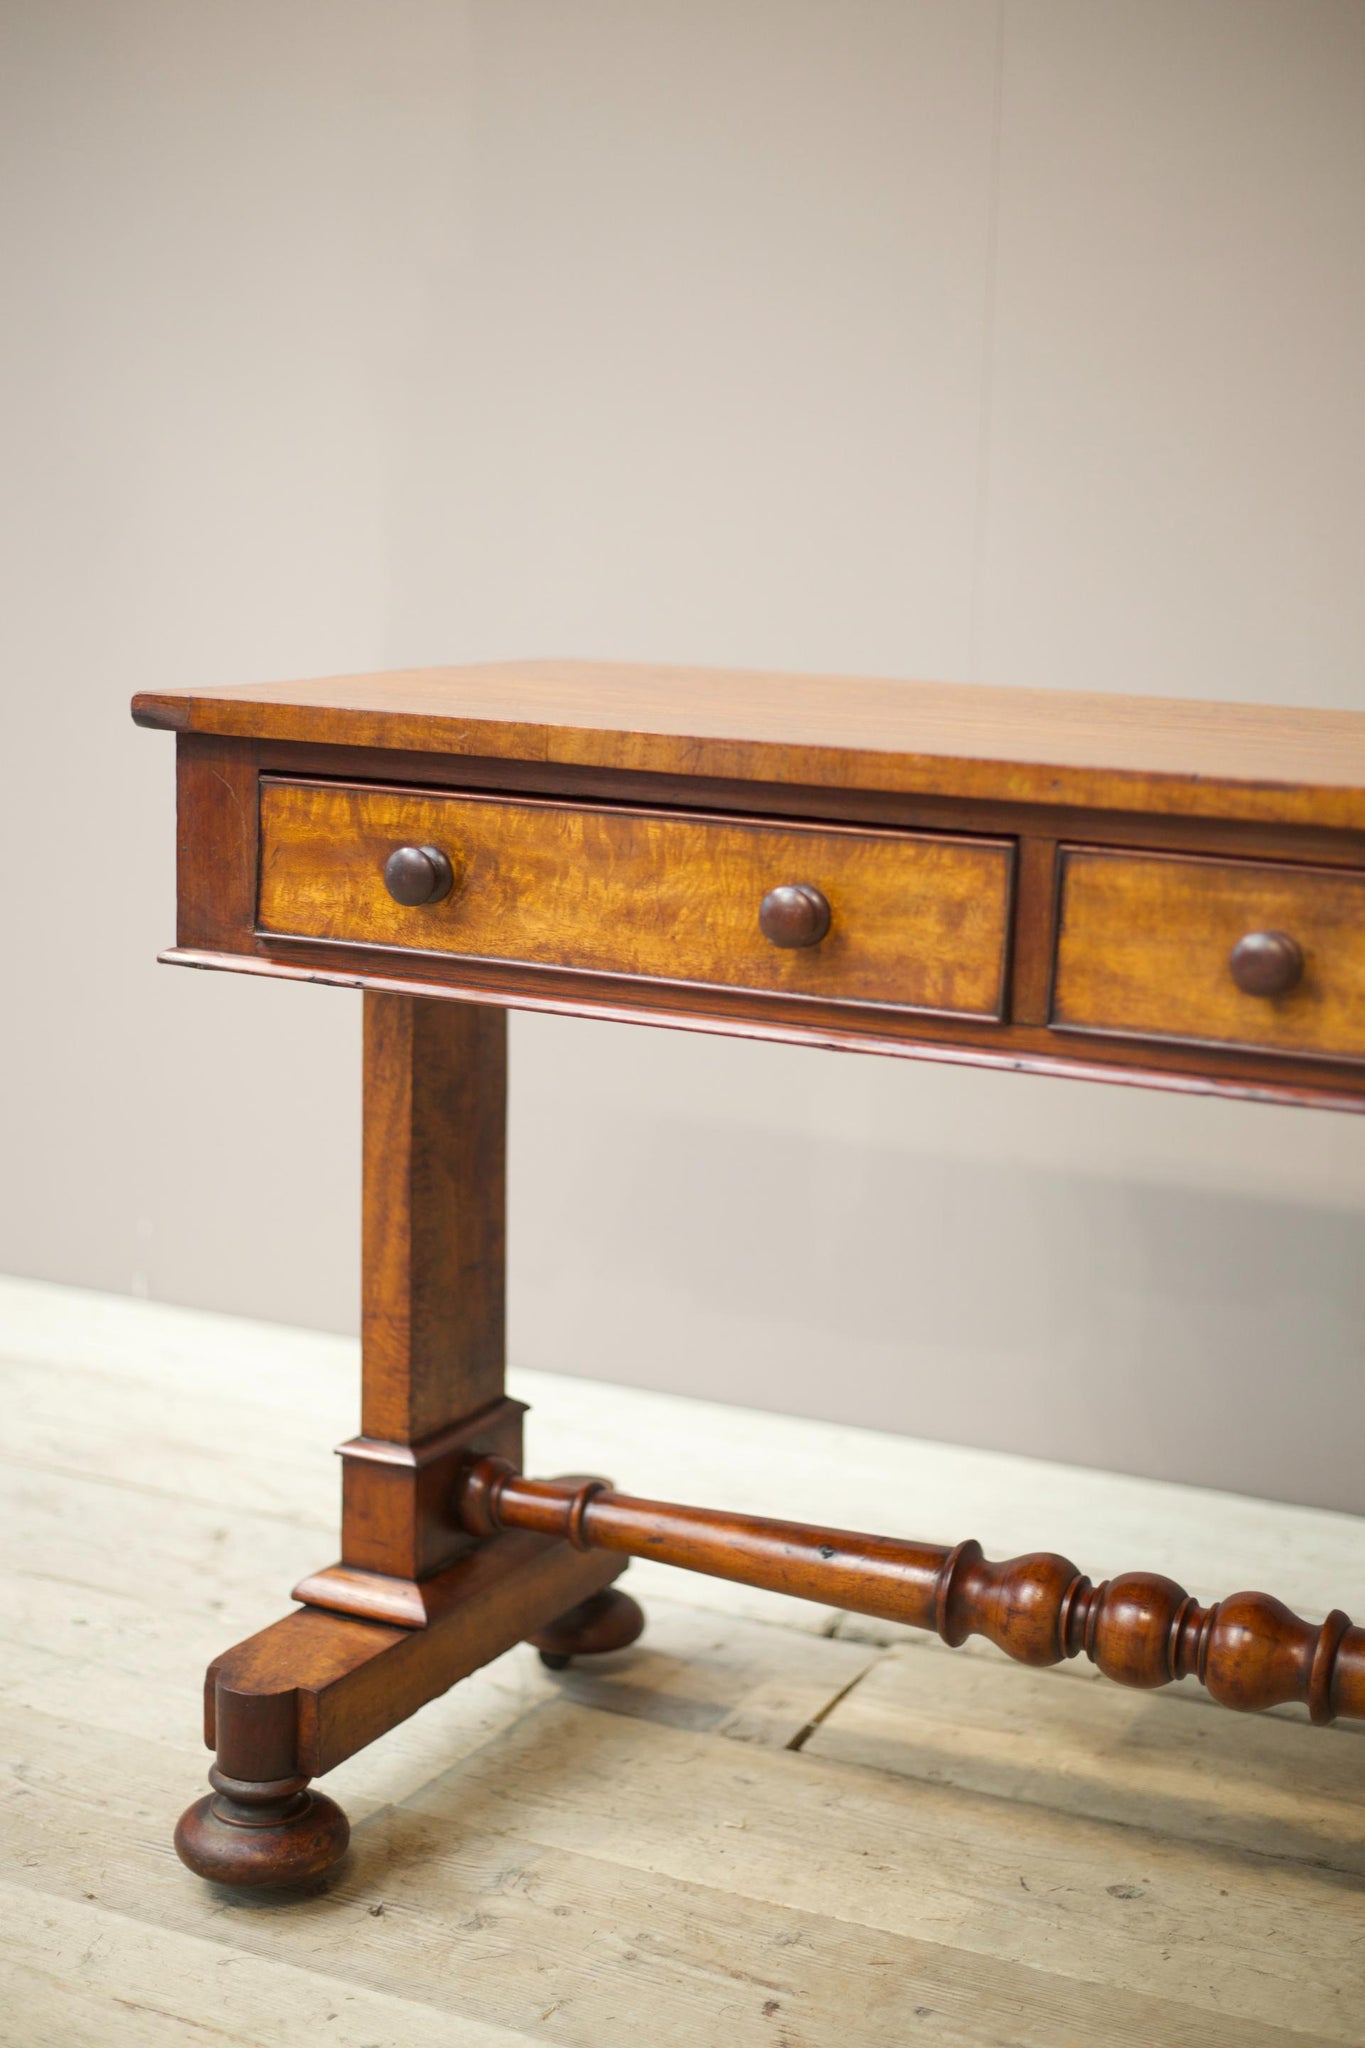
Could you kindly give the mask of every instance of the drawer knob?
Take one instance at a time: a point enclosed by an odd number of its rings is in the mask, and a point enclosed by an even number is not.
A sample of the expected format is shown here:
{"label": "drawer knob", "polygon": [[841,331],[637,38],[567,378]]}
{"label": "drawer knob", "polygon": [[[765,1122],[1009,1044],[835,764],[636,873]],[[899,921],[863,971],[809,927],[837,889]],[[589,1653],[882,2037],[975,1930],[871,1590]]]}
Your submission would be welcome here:
{"label": "drawer knob", "polygon": [[775,887],[764,896],[759,910],[759,924],[763,935],[776,946],[791,949],[815,946],[825,937],[830,927],[831,913],[828,901],[819,889],[808,883]]}
{"label": "drawer knob", "polygon": [[1229,962],[1232,977],[1238,988],[1250,995],[1269,998],[1287,994],[1299,984],[1304,968],[1304,958],[1301,947],[1293,937],[1281,931],[1259,931],[1248,934],[1239,940],[1231,951]]}
{"label": "drawer knob", "polygon": [[440,848],[431,845],[417,846],[407,845],[396,849],[387,859],[384,869],[384,883],[393,899],[404,906],[415,907],[440,901],[450,893],[454,883],[454,874],[450,860]]}

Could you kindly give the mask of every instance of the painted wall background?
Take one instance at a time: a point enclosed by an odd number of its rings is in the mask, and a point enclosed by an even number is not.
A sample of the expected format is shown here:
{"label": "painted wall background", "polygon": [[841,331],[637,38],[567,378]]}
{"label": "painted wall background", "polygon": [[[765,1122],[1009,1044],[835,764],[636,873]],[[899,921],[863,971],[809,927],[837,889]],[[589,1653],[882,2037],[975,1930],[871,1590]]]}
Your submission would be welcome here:
{"label": "painted wall background", "polygon": [[[10,0],[2,24],[8,595],[3,609],[7,972],[0,1269],[335,1329],[355,1327],[359,999],[155,968],[172,928],[172,748],[126,720],[131,690],[521,654],[579,653],[1365,708],[1365,8],[1346,0],[296,0]],[[1364,1510],[1365,1121],[521,1017],[513,1021],[512,1343],[524,1363]]]}

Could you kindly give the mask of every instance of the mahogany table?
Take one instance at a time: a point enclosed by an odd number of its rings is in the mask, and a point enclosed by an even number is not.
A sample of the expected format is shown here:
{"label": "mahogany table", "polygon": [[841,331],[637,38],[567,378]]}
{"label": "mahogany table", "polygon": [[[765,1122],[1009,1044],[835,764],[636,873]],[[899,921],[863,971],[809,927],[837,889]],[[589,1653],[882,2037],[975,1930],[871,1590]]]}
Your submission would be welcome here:
{"label": "mahogany table", "polygon": [[538,661],[134,698],[135,720],[178,733],[178,934],[168,961],[365,990],[362,1433],[343,1447],[341,1557],[294,1588],[299,1608],[215,1661],[205,1690],[213,1792],[186,1812],[175,1840],[192,1871],[229,1884],[281,1884],[316,1876],[346,1850],[346,1816],[310,1783],[476,1668],[526,1639],[554,1666],[633,1641],[643,1616],[614,1583],[633,1554],[933,1630],[954,1646],[977,1632],[1032,1665],[1085,1654],[1118,1683],[1150,1688],[1195,1673],[1218,1702],[1243,1710],[1300,1700],[1317,1723],[1365,1715],[1365,1633],[1338,1610],[1311,1624],[1260,1592],[1203,1607],[1165,1576],[1135,1571],[1098,1585],[1050,1553],[992,1564],[973,1541],[942,1547],[631,1498],[600,1479],[533,1481],[520,1474],[521,1406],[503,1393],[506,1010],[517,1007],[1342,1110],[1365,1108],[1365,716],[1149,699]]}

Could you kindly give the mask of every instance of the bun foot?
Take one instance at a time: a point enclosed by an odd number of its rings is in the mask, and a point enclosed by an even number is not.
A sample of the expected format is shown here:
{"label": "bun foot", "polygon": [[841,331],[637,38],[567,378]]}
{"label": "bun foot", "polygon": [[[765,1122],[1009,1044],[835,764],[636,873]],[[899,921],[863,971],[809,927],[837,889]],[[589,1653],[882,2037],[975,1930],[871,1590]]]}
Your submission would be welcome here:
{"label": "bun foot", "polygon": [[594,1594],[528,1639],[539,1652],[543,1664],[550,1670],[563,1670],[575,1656],[599,1654],[623,1648],[638,1639],[644,1627],[644,1614],[635,1599],[611,1586]]}
{"label": "bun foot", "polygon": [[324,1794],[309,1789],[307,1779],[295,1778],[260,1784],[231,1779],[214,1768],[209,1775],[214,1791],[187,1809],[176,1828],[174,1844],[181,1861],[197,1876],[226,1886],[273,1887],[297,1885],[320,1876],[339,1861],[348,1847],[351,1827],[343,1810]]}

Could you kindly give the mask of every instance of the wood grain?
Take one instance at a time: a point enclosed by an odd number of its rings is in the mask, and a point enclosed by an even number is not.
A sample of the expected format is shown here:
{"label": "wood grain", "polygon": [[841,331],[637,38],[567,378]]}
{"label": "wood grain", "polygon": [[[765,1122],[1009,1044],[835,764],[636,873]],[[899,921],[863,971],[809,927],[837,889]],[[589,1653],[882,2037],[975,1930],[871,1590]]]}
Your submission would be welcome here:
{"label": "wood grain", "polygon": [[1045,835],[1029,834],[1019,844],[1017,863],[1016,908],[1012,949],[1010,1016],[1012,1023],[1039,1026],[1047,1021],[1052,973],[1057,893],[1057,841]]}
{"label": "wood grain", "polygon": [[1365,1720],[1365,1631],[1336,1609],[1319,1625],[1302,1620],[1271,1595],[1243,1591],[1205,1608],[1163,1573],[1128,1572],[1096,1585],[1067,1558],[1044,1551],[993,1563],[973,1539],[950,1547],[632,1497],[599,1480],[530,1481],[499,1457],[474,1461],[462,1481],[459,1512],[466,1528],[485,1538],[513,1528],[563,1538],[579,1550],[602,1549],[772,1590],[935,1632],[954,1649],[979,1635],[1019,1662],[1043,1668],[1084,1653],[1106,1677],[1121,1685],[1150,1690],[1195,1675],[1220,1705],[1250,1713],[1293,1702],[1307,1706],[1315,1726],[1341,1718]]}
{"label": "wood grain", "polygon": [[[1013,851],[1005,841],[790,826],[662,813],[267,780],[262,784],[260,926],[265,932],[681,983],[710,984],[993,1019],[1001,1014]],[[832,906],[830,933],[817,945],[790,950],[769,943],[759,927],[760,904],[774,886],[801,883],[816,886]],[[384,865],[396,845],[439,844],[457,872],[456,889],[443,901],[411,909],[394,901],[384,884]]]}
{"label": "wood grain", "polygon": [[[836,1047],[1334,1108],[1357,1108],[1365,1097],[1363,1063],[1227,1044],[1105,1035],[1049,1025],[1055,893],[1048,874],[1050,842],[1320,865],[1358,874],[1365,865],[1363,836],[1316,823],[1290,826],[1183,815],[1178,818],[1005,802],[964,802],[930,796],[582,769],[555,764],[286,742],[227,741],[188,732],[176,742],[183,767],[203,766],[202,780],[185,779],[186,798],[201,789],[205,801],[185,806],[181,835],[189,887],[182,887],[176,964],[222,967],[342,986],[411,993]],[[411,777],[452,789],[468,777],[481,791],[572,794],[584,800],[715,807],[721,815],[756,812],[772,823],[821,820],[1019,840],[1009,1022],[879,1008],[872,1014],[825,998],[591,974],[584,971],[265,933],[255,923],[257,772],[401,782]],[[218,803],[215,767],[232,786],[236,801]]]}
{"label": "wood grain", "polygon": [[[767,1752],[715,1754],[695,1735],[625,1726],[610,1730],[580,1714],[510,1730],[498,1747],[412,1800],[412,1816],[470,1828],[492,1818],[534,1834],[559,1858],[608,1856],[654,1882],[722,1883],[748,1899],[777,1899],[806,1913],[837,1909],[846,1920],[939,1946],[936,1986],[897,2022],[865,2007],[868,1963],[892,1975],[891,1949],[860,1955],[843,1986],[850,2014],[861,2016],[878,2048],[954,2039],[950,2020],[973,2011],[991,2048],[1022,2048],[1038,2010],[1021,1982],[1010,1987],[1016,2003],[954,2003],[943,1995],[956,1969],[975,1984],[973,1961],[1010,1957],[1036,1985],[1071,1980],[1091,2004],[1053,2010],[1045,2047],[1202,2048],[1216,2038],[1251,2048],[1259,2027],[1281,2021],[1359,2046],[1359,2002],[1365,1990],[1358,1931],[1359,1891],[1347,1879],[1280,1863],[1272,1854],[1174,1854],[1147,1828],[1108,1827],[1006,1800],[972,1797],[932,1783]],[[816,2048],[848,2038],[832,2013],[798,2041]],[[1154,2000],[1141,2021],[1127,2000],[1134,1997]],[[1128,1763],[1120,1751],[1110,1765],[1117,1775]],[[1326,1911],[1334,1877],[1340,1903]],[[838,1724],[839,1702],[821,1725]]]}
{"label": "wood grain", "polygon": [[177,940],[181,945],[237,946],[254,920],[257,880],[258,833],[257,816],[258,771],[254,748],[212,736],[180,736],[176,748],[176,808]]}
{"label": "wood grain", "polygon": [[626,1565],[612,1556],[587,1557],[567,1545],[519,1534],[480,1547],[439,1575],[428,1626],[422,1629],[385,1626],[313,1608],[300,1609],[235,1646],[210,1665],[205,1688],[205,1738],[226,1775],[245,1781],[321,1776],[415,1712],[418,1708],[618,1577]]}
{"label": "wood grain", "polygon": [[1058,1669],[1038,1670],[983,1655],[942,1655],[931,1639],[886,1652],[835,1713],[811,1731],[803,1752],[988,1798],[1042,1805],[1056,1813],[1102,1818],[1123,1829],[1155,1831],[1179,1841],[1319,1864],[1365,1881],[1365,1791],[1357,1742],[1320,1739],[1309,1725],[1284,1713],[1267,1717],[1217,1715],[1198,1692],[1154,1697],[1098,1683],[1086,1666],[1068,1667],[1082,1683],[1057,1684]]}
{"label": "wood grain", "polygon": [[351,1831],[346,1813],[308,1783],[371,1742],[459,1680],[599,1592],[624,1567],[612,1560],[587,1559],[566,1545],[518,1538],[486,1544],[433,1578],[426,1629],[394,1627],[309,1606],[239,1644],[209,1665],[205,1693],[205,1739],[217,1754],[209,1775],[212,1792],[187,1808],[174,1832],[177,1854],[197,1876],[234,1887],[295,1887],[319,1877],[345,1856]]}
{"label": "wood grain", "polygon": [[[556,2048],[602,2048],[638,2013],[654,2048],[882,2048],[918,2037],[960,2048],[1358,2048],[1359,1952],[1357,1903],[1335,1873],[1173,1850],[1156,1838],[950,1794],[842,1765],[778,1755],[584,1706],[528,1715],[515,1696],[489,1714],[480,1753],[430,1771],[428,1785],[402,1802],[348,1800],[358,1811],[350,1868],[281,1912],[234,1909],[147,1848],[145,1815],[164,1802],[183,1760],[152,1745],[5,1715],[7,1746],[43,1785],[44,1799],[14,1800],[11,1839],[28,1932],[49,1898],[90,1906],[72,1851],[94,1860],[106,1932],[195,1933],[213,1952],[188,1980],[157,1985],[159,2011],[184,2009],[202,2033],[204,2005],[241,2015],[241,2048],[309,2038],[276,2026],[285,1960],[333,1995],[319,2013],[324,2038],[350,2048],[426,2048],[449,2013],[474,2017],[460,2047],[483,2048],[485,2026],[507,2023]],[[85,1915],[58,1946],[56,2013],[70,1983],[104,1993],[87,2048],[162,2046],[121,2004],[118,1940],[90,1955]],[[232,1990],[256,1962],[280,1967],[250,2005]],[[393,2001],[379,2027],[364,1992]]]}
{"label": "wood grain", "polygon": [[388,951],[335,947],[322,942],[275,939],[263,955],[174,948],[159,956],[165,964],[293,980],[310,985],[504,1006],[511,1010],[585,1017],[906,1059],[934,1061],[1052,1077],[1355,1113],[1365,1112],[1365,1064],[1311,1060],[1252,1049],[1134,1039],[1022,1024],[994,1026],[971,1020],[892,1011],[861,1012],[852,1005],[806,1004],[780,996],[644,983],[424,956],[407,960]]}
{"label": "wood grain", "polygon": [[219,2048],[313,2048],[324,2038],[330,2048],[533,2048],[534,2035],[478,2020],[467,2012],[442,2010],[419,1991],[414,1997],[312,1969],[303,1954],[257,1954],[252,1948],[218,1940],[207,1923],[198,1933],[172,1926],[156,1908],[146,1917],[47,1889],[40,1898],[25,1887],[6,1885],[0,1891],[6,1954],[0,1958],[0,2006],[13,2024],[0,2018],[0,2040],[13,2048],[60,2042],[64,2048],[176,2048],[206,2037]]}
{"label": "wood grain", "polygon": [[[314,1897],[264,1912],[185,1880],[156,1821],[185,1800],[199,1766],[182,1674],[221,1629],[267,1607],[328,1521],[329,1491],[317,1433],[346,1427],[354,1353],[342,1340],[260,1325],[246,1348],[221,1319],[125,1299],[0,1280],[13,1485],[0,1491],[6,1659],[0,1973],[14,2047],[177,2048],[212,2025],[234,2044],[508,2048],[524,2039],[595,2048],[638,2011],[658,2048],[776,2048],[874,2048],[922,2038],[956,2048],[1355,2048],[1360,2036],[1361,1735],[1218,1713],[1200,1699],[1108,1689],[1071,1664],[1040,1671],[932,1646],[894,1652],[741,1616],[721,1581],[674,1578],[689,1607],[650,1597],[650,1632],[638,1650],[551,1682],[525,1650],[475,1675],[342,1766],[328,1783],[355,1820],[350,1867]],[[533,1374],[542,1452],[556,1468],[639,1445],[651,1478],[768,1503],[824,1483],[837,1510],[888,1527],[961,1515],[1006,1549],[1038,1527],[1118,1559],[1148,1530],[1155,1558],[1213,1584],[1281,1568],[1297,1605],[1349,1582],[1360,1544],[1351,1519],[886,1437]],[[88,1532],[114,1514],[120,1541],[91,1548]]]}
{"label": "wood grain", "polygon": [[326,678],[238,689],[139,693],[132,714],[142,724],[250,738],[491,756],[513,761],[992,799],[1365,828],[1365,714],[951,684],[558,661],[533,661]]}
{"label": "wood grain", "polygon": [[[312,1576],[294,1591],[294,1597],[387,1621],[402,1613],[416,1625],[424,1625],[425,1605],[417,1583],[453,1559],[464,1547],[449,1503],[460,1462],[478,1450],[519,1459],[524,1404],[502,1398],[458,1424],[411,1442],[355,1437],[337,1447],[342,1463],[342,1525],[346,1577],[328,1593],[335,1570]],[[379,1604],[374,1607],[358,1595],[355,1576],[381,1579],[371,1589]]]}
{"label": "wood grain", "polygon": [[362,1263],[362,1435],[407,1445],[463,1422],[503,1396],[505,1284],[506,1017],[498,1008],[436,1004],[409,997],[368,994],[365,1001]]}
{"label": "wood grain", "polygon": [[[342,1563],[303,1582],[311,1606],[217,1660],[210,1673],[215,1795],[190,1810],[176,1841],[193,1870],[236,1883],[312,1877],[343,1854],[348,1823],[306,1780],[348,1758],[518,1637],[534,1636],[553,1660],[626,1644],[640,1618],[630,1601],[592,1598],[629,1554],[936,1630],[952,1646],[974,1632],[1034,1666],[1086,1652],[1108,1676],[1139,1689],[1198,1674],[1216,1700],[1245,1709],[1304,1703],[1315,1721],[1365,1716],[1365,1634],[1337,1609],[1315,1624],[1259,1593],[1204,1608],[1158,1571],[1093,1584],[1054,1551],[989,1563],[974,1542],[953,1549],[618,1496],[603,1482],[526,1482],[501,1448],[520,1423],[502,1396],[505,1003],[815,1041],[1357,1105],[1365,1101],[1365,1037],[1351,1026],[1365,972],[1359,913],[1365,881],[1365,718],[810,679],[541,665],[329,682],[289,691],[138,700],[134,715],[181,733],[179,956],[367,987],[363,1440],[348,1447]],[[1212,974],[1249,930],[1286,935],[1242,945],[1232,999]],[[461,1492],[463,1529],[446,1490],[466,1447],[482,1455]],[[276,775],[291,747],[321,780]]]}
{"label": "wood grain", "polygon": [[[1189,851],[1280,858],[1292,844],[1299,859],[1365,867],[1365,834],[1358,830],[1297,819],[1291,822],[1207,816],[1190,809],[1178,815],[1005,797],[954,797],[919,788],[892,791],[766,780],[586,767],[552,762],[305,743],[237,740],[222,743],[249,752],[263,775],[331,779],[656,807],[699,809],[761,817],[1016,837],[1037,833],[1064,843],[1078,841],[1164,848],[1176,841]],[[207,743],[199,735],[179,735],[180,749]]]}
{"label": "wood grain", "polygon": [[[1339,1059],[1365,1057],[1365,876],[1304,866],[1129,854],[1074,847],[1064,850],[1052,1023],[1068,1029],[1244,1046]],[[1286,995],[1268,998],[1242,992],[1229,969],[1231,951],[1248,933],[1282,930],[1301,946],[1305,963],[1301,981]]]}

